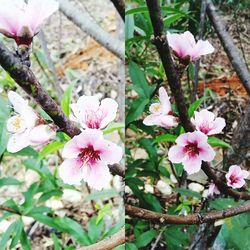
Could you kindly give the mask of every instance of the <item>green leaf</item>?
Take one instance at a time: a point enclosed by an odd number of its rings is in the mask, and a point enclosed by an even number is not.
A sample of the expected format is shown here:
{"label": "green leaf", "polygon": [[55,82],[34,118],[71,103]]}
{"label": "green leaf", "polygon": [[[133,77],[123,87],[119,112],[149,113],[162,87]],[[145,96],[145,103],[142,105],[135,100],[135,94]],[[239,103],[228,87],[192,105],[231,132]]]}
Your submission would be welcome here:
{"label": "green leaf", "polygon": [[53,142],[52,142],[44,147],[42,151],[39,154],[39,159],[41,159],[48,155],[57,151],[58,151],[58,150],[63,148],[65,144],[63,142],[55,141]]}
{"label": "green leaf", "polygon": [[150,87],[149,86],[144,73],[139,67],[136,63],[132,62],[129,65],[129,72],[131,79],[133,83],[133,87],[139,95],[141,97],[143,97],[147,99],[150,99],[150,96],[152,92],[152,88]]}
{"label": "green leaf", "polygon": [[200,193],[187,189],[183,188],[177,188],[173,190],[175,190],[175,191],[183,195],[191,197],[195,197],[199,199],[202,197]]}
{"label": "green leaf", "polygon": [[125,244],[123,244],[121,245],[116,247],[112,250],[124,250],[128,248],[125,248]]}
{"label": "green leaf", "polygon": [[135,29],[134,22],[134,16],[132,15],[128,15],[130,16],[125,16],[125,39],[127,40],[134,37],[134,27]]}
{"label": "green leaf", "polygon": [[232,207],[238,205],[239,205],[244,202],[240,201],[235,201],[234,199],[230,198],[217,198],[214,200],[210,201],[210,208],[218,210],[220,210]]}
{"label": "green leaf", "polygon": [[23,223],[21,219],[20,218],[17,222],[16,228],[15,229],[15,233],[13,237],[10,245],[10,249],[14,248],[17,244],[21,237],[22,232],[23,228]]}
{"label": "green leaf", "polygon": [[124,128],[125,127],[124,123],[112,122],[114,123],[110,123],[103,131],[103,134],[106,135],[111,133],[117,130],[120,130]]}
{"label": "green leaf", "polygon": [[104,229],[104,221],[102,220],[101,219],[98,223],[97,220],[97,216],[95,216],[91,218],[88,224],[88,235],[92,242],[92,243],[96,243],[101,237],[101,235]]}
{"label": "green leaf", "polygon": [[8,133],[6,127],[6,122],[2,122],[1,120],[0,125],[0,157],[3,154],[6,149],[8,140],[8,135],[7,137]]}
{"label": "green leaf", "polygon": [[5,177],[7,178],[0,178],[0,187],[10,185],[21,185],[21,182],[15,179],[10,177]]}
{"label": "green leaf", "polygon": [[7,248],[5,248],[9,240],[14,233],[18,225],[18,221],[14,221],[16,222],[13,222],[3,234],[0,241],[0,250],[4,250]]}
{"label": "green leaf", "polygon": [[141,114],[144,110],[146,105],[149,103],[149,99],[146,99],[142,98],[134,101],[132,103],[126,117],[126,125],[127,125],[137,119]]}
{"label": "green leaf", "polygon": [[175,142],[177,138],[177,137],[176,135],[168,134],[162,134],[164,135],[157,136],[154,140],[154,142],[158,143],[165,142]]}
{"label": "green leaf", "polygon": [[136,239],[136,246],[139,248],[146,247],[157,235],[157,231],[154,229],[152,229],[148,231],[143,233],[137,238]]}
{"label": "green leaf", "polygon": [[179,13],[171,15],[169,15],[163,19],[164,25],[169,26],[173,23],[175,22],[175,23],[179,20],[184,17],[184,15]]}
{"label": "green leaf", "polygon": [[155,167],[156,166],[158,162],[158,158],[156,149],[153,145],[153,140],[148,138],[143,138],[139,140],[139,144],[145,149],[148,154],[149,158],[150,161],[154,163]]}
{"label": "green leaf", "polygon": [[65,91],[62,97],[61,104],[62,109],[64,113],[68,116],[70,115],[70,105],[72,94],[75,84],[76,83],[71,83],[73,84],[70,84],[68,88]]}
{"label": "green leaf", "polygon": [[126,242],[125,244],[126,248],[125,246],[126,250],[138,250],[137,246],[135,244]]}
{"label": "green leaf", "polygon": [[224,148],[232,149],[231,145],[227,143],[222,140],[219,139],[215,137],[208,137],[208,142],[211,146],[215,147],[219,147]]}
{"label": "green leaf", "polygon": [[119,192],[115,189],[104,189],[100,191],[96,191],[92,190],[92,191],[87,197],[86,195],[85,201],[96,200],[105,200],[110,199],[110,198],[119,196]]}
{"label": "green leaf", "polygon": [[73,220],[67,217],[60,218],[58,217],[54,218],[41,214],[33,214],[32,217],[36,220],[40,222],[58,230],[69,234],[80,244],[86,245],[90,245],[91,244],[91,240],[89,238],[87,234],[80,224]]}
{"label": "green leaf", "polygon": [[206,98],[207,97],[203,97],[199,99],[198,100],[191,104],[188,110],[188,114],[190,118],[191,117],[193,116],[195,111],[199,108],[202,103]]}
{"label": "green leaf", "polygon": [[59,239],[56,235],[57,234],[52,233],[51,236],[52,239],[54,244],[54,250],[61,250],[62,248],[61,247],[61,243]]}
{"label": "green leaf", "polygon": [[44,193],[40,196],[38,201],[39,203],[44,202],[48,200],[52,197],[54,196],[59,197],[61,197],[63,194],[64,193],[60,190],[51,190],[53,191],[49,191]]}
{"label": "green leaf", "polygon": [[22,231],[20,240],[23,250],[31,250],[31,245],[29,240],[27,236],[25,230],[24,232],[24,228]]}

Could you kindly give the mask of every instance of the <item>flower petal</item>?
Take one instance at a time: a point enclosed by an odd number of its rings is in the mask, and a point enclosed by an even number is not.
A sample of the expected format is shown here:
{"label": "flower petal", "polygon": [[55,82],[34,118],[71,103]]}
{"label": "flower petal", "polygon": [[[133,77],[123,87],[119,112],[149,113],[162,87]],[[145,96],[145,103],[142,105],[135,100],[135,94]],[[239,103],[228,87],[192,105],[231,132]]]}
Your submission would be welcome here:
{"label": "flower petal", "polygon": [[214,47],[207,41],[199,40],[193,49],[190,55],[192,60],[193,60],[193,61],[198,59],[203,55],[209,54],[214,52]]}
{"label": "flower petal", "polygon": [[78,146],[77,140],[77,136],[76,136],[71,139],[71,140],[66,143],[62,152],[62,156],[65,158],[70,158],[68,159],[76,158],[77,158],[77,157],[81,151],[80,152],[81,147]]}
{"label": "flower petal", "polygon": [[56,134],[54,129],[52,129],[52,127],[48,125],[39,125],[32,129],[29,134],[30,144],[31,145],[35,146],[42,145],[47,143],[51,140],[55,138]]}
{"label": "flower petal", "polygon": [[143,124],[147,126],[152,126],[156,125],[160,126],[161,124],[161,115],[153,114],[146,116],[143,121]]}
{"label": "flower petal", "polygon": [[103,139],[103,135],[102,131],[95,129],[87,129],[83,131],[82,132],[80,135],[73,137],[76,138],[76,141],[78,148],[84,148],[90,146],[88,145],[92,145],[95,149],[95,144],[98,145],[99,145],[99,141],[102,141]]}
{"label": "flower petal", "polygon": [[83,178],[85,182],[87,182],[90,187],[96,189],[96,190],[100,190],[108,186],[110,179],[110,175],[109,170],[107,166],[102,164],[96,164],[96,165],[89,167],[85,166],[84,168],[83,166]]}
{"label": "flower petal", "polygon": [[223,118],[216,118],[213,123],[213,127],[208,133],[208,135],[216,134],[221,133],[225,126],[226,126],[225,119]]}
{"label": "flower petal", "polygon": [[176,145],[174,146],[173,146],[169,149],[168,156],[169,160],[173,163],[181,163],[183,160],[185,156],[185,154],[183,148],[183,147]]}
{"label": "flower petal", "polygon": [[59,170],[59,175],[63,182],[72,185],[80,185],[83,178],[82,170],[81,168],[82,162],[76,159],[67,159],[60,165]]}
{"label": "flower petal", "polygon": [[198,157],[194,157],[192,158],[187,158],[182,162],[185,170],[189,175],[192,174],[196,173],[200,171],[202,162],[200,158]]}
{"label": "flower petal", "polygon": [[204,161],[205,161],[209,162],[213,160],[216,154],[212,147],[207,143],[203,143],[205,144],[200,144],[198,145],[199,149],[199,157]]}
{"label": "flower petal", "polygon": [[15,153],[25,148],[30,145],[28,134],[28,132],[24,132],[24,133],[17,134],[17,133],[12,135],[9,139],[7,145],[7,151],[11,153]]}
{"label": "flower petal", "polygon": [[110,98],[106,98],[102,100],[99,109],[102,114],[102,118],[100,126],[100,128],[104,128],[105,127],[116,118],[117,111],[118,107],[118,105],[116,101]]}
{"label": "flower petal", "polygon": [[167,92],[164,87],[160,87],[159,90],[159,99],[162,106],[162,113],[164,114],[168,114],[172,109],[171,104],[169,100],[169,96],[168,96]]}

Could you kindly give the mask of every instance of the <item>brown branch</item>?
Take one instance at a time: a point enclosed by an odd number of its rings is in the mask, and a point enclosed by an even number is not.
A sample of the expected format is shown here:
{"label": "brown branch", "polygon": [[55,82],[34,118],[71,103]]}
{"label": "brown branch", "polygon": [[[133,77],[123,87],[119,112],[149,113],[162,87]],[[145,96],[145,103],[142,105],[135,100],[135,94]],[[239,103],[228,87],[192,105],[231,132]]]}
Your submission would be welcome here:
{"label": "brown branch", "polygon": [[108,167],[109,167],[112,174],[115,174],[121,176],[119,177],[124,177],[125,175],[125,167],[119,164],[115,164],[111,165],[108,165]]}
{"label": "brown branch", "polygon": [[123,0],[110,0],[113,4],[121,17],[123,20],[124,22],[125,20],[125,4]]}
{"label": "brown branch", "polygon": [[106,31],[101,28],[93,19],[87,12],[83,12],[81,11],[73,5],[67,0],[59,0],[60,6],[60,11],[70,20],[75,24],[82,30],[92,37],[95,40],[108,50],[111,52],[123,61],[125,60],[124,46],[124,42],[114,37]]}
{"label": "brown branch", "polygon": [[0,205],[0,210],[6,211],[7,212],[11,212],[12,213],[21,215],[22,214],[14,209],[8,207],[4,205]]}
{"label": "brown branch", "polygon": [[[194,128],[192,124],[188,115],[187,108],[185,103],[185,99],[182,91],[180,78],[176,69],[173,61],[171,55],[170,50],[164,29],[163,20],[158,0],[146,0],[149,11],[152,24],[154,30],[155,44],[164,68],[168,81],[171,90],[174,96],[177,108],[178,108],[180,121],[186,132],[193,132]],[[216,184],[220,191],[235,198],[240,199],[250,199],[250,193],[237,192],[227,187],[227,185],[219,178],[216,175],[210,167],[210,165],[206,162],[202,162],[202,169],[209,178]]]}
{"label": "brown branch", "polygon": [[211,0],[207,0],[207,13],[210,20],[215,29],[215,30],[228,57],[232,65],[240,79],[242,83],[249,95],[250,95],[250,75],[248,69],[240,52],[236,46],[235,45],[232,38],[231,37],[228,33],[225,26],[222,22],[219,15],[217,13],[215,7],[212,2]]}
{"label": "brown branch", "polygon": [[130,215],[129,216],[147,220],[152,221],[159,224],[200,224],[218,220],[230,217],[246,212],[250,211],[250,203],[248,202],[244,204],[219,211],[215,211],[202,214],[198,214],[198,213],[185,216],[163,214],[156,212],[151,211],[126,204],[125,207],[126,211],[126,215]]}
{"label": "brown branch", "polygon": [[108,237],[101,241],[92,245],[86,247],[82,247],[78,249],[80,250],[111,250],[120,245],[124,244],[125,242],[125,228],[122,228],[120,231],[113,235]]}
{"label": "brown branch", "polygon": [[[59,106],[48,94],[42,87],[31,70],[27,66],[22,64],[18,57],[14,56],[6,47],[1,41],[0,43],[0,64],[9,74],[16,82],[18,85],[24,89],[26,93],[33,97],[34,99],[52,119],[54,122],[60,129],[71,137],[73,137],[81,133],[81,130],[72,123],[63,112]],[[115,170],[117,167],[115,165]]]}

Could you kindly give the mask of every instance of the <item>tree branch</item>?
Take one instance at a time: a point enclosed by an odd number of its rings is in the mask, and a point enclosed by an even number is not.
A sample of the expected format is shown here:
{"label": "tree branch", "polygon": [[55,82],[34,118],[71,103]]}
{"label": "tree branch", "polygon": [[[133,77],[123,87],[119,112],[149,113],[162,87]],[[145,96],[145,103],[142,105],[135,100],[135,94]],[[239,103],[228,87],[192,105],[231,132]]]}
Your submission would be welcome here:
{"label": "tree branch", "polygon": [[95,40],[108,50],[111,52],[123,61],[125,60],[124,46],[124,42],[114,37],[99,26],[88,13],[80,11],[75,7],[67,0],[59,0],[60,6],[60,11],[70,20],[75,24],[82,30],[92,37]]}
{"label": "tree branch", "polygon": [[[31,70],[27,66],[22,64],[18,57],[14,56],[6,47],[1,41],[0,43],[0,64],[9,74],[16,82],[18,85],[24,89],[26,93],[33,97],[34,99],[52,119],[54,122],[60,129],[71,137],[73,137],[81,133],[81,130],[73,124],[63,112],[56,102],[54,101],[42,87]],[[112,166],[109,167],[115,174],[115,169],[118,169],[117,164],[114,165],[114,171]],[[119,175],[121,174],[121,170],[118,174]],[[121,165],[119,171],[122,167]]]}
{"label": "tree branch", "polygon": [[4,205],[0,205],[0,210],[7,211],[5,212],[9,212],[20,215],[22,214],[17,211]]}
{"label": "tree branch", "polygon": [[240,52],[236,46],[235,45],[231,37],[226,30],[225,26],[222,22],[219,16],[216,12],[215,6],[213,4],[211,0],[207,0],[207,13],[210,20],[215,29],[215,30],[228,57],[232,65],[240,79],[242,83],[249,95],[250,95],[250,75],[243,58]]}
{"label": "tree branch", "polygon": [[249,202],[245,203],[245,204],[230,208],[219,211],[215,211],[203,214],[192,214],[185,216],[174,215],[164,214],[159,213],[136,207],[129,205],[126,204],[125,207],[126,211],[126,215],[130,215],[129,216],[147,220],[152,221],[158,224],[190,224],[188,225],[195,224],[200,224],[218,220],[230,217],[246,212],[250,211],[250,204]]}
{"label": "tree branch", "polygon": [[123,0],[110,0],[113,4],[121,17],[123,20],[124,22],[125,20],[125,4]]}
{"label": "tree branch", "polygon": [[[182,91],[180,79],[173,62],[171,55],[170,50],[166,36],[164,30],[163,20],[158,0],[146,0],[149,11],[152,24],[153,25],[155,41],[154,42],[158,52],[164,68],[168,81],[172,93],[173,93],[175,100],[179,113],[179,117],[182,124],[186,132],[193,132],[194,128],[192,124],[188,115],[187,108],[185,103],[185,99]],[[202,162],[202,169],[209,178],[216,184],[220,191],[233,197],[239,199],[250,199],[250,193],[237,192],[227,187],[227,185],[219,178],[215,174],[207,162]]]}
{"label": "tree branch", "polygon": [[125,242],[125,228],[122,228],[120,231],[113,235],[109,237],[108,237],[101,241],[92,245],[86,247],[82,247],[78,249],[80,250],[111,250],[120,245],[124,244]]}

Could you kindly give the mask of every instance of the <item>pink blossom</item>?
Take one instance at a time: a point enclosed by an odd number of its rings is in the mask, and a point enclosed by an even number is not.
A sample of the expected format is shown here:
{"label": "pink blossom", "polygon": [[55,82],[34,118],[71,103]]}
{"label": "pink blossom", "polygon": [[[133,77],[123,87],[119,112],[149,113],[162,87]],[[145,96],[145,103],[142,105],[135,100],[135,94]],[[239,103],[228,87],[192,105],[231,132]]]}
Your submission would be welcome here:
{"label": "pink blossom", "polygon": [[205,109],[198,112],[195,111],[195,118],[191,118],[192,123],[195,125],[196,129],[207,135],[211,135],[221,133],[223,129],[226,125],[225,120],[224,118],[215,118],[214,114],[211,112]]}
{"label": "pink blossom", "polygon": [[220,192],[218,188],[214,183],[210,183],[208,191],[208,195],[211,196],[213,196],[215,194],[216,195],[220,194]]}
{"label": "pink blossom", "polygon": [[56,11],[58,10],[59,6],[58,2],[54,0],[29,0],[27,5],[24,0],[0,0],[0,6],[1,4],[0,13],[0,32],[6,36],[15,39],[18,46],[22,44],[26,45],[30,45],[34,36],[39,32],[40,27],[45,20]]}
{"label": "pink blossom", "polygon": [[71,104],[70,106],[74,114],[70,116],[72,120],[79,122],[83,128],[100,129],[104,128],[105,127],[116,118],[117,108],[118,110],[118,105],[116,101],[110,98],[106,98],[104,99],[100,102],[97,96],[81,96],[78,100],[76,104]]}
{"label": "pink blossom", "polygon": [[55,130],[52,126],[48,125],[41,124],[36,126],[36,125],[40,120],[39,118],[28,104],[28,101],[24,100],[21,96],[11,90],[8,94],[8,97],[13,106],[15,113],[16,114],[9,118],[7,122],[7,129],[11,134],[11,135],[8,141],[7,148],[8,152],[14,153],[19,151],[28,146],[40,146],[48,142],[55,137]]}
{"label": "pink blossom", "polygon": [[143,121],[144,125],[151,126],[155,125],[168,129],[175,127],[178,125],[178,118],[174,116],[172,110],[168,95],[166,91],[162,86],[159,90],[159,103],[155,103],[151,104],[149,110],[151,114],[146,117]]}
{"label": "pink blossom", "polygon": [[211,161],[215,158],[215,153],[211,146],[208,144],[206,135],[198,131],[193,131],[195,132],[190,132],[180,135],[176,140],[177,145],[171,147],[168,154],[169,160],[174,163],[182,163],[185,169],[188,174],[192,174],[198,172],[201,168],[202,161]]}
{"label": "pink blossom", "polygon": [[232,167],[231,165],[227,174],[226,173],[227,185],[233,188],[241,188],[245,183],[245,179],[249,176],[249,172],[245,170],[241,170],[240,166],[234,165],[232,165]]}
{"label": "pink blossom", "polygon": [[79,185],[82,179],[89,184],[89,186],[95,189],[100,190],[108,185],[109,179],[109,170],[108,165],[118,163],[122,158],[122,148],[111,142],[105,140],[101,131],[96,129],[85,129],[80,135],[76,136],[68,142],[66,144],[63,150],[62,155],[66,159],[59,168],[59,174],[62,179],[65,183]]}
{"label": "pink blossom", "polygon": [[177,57],[178,57],[183,60],[189,60],[194,61],[198,59],[203,55],[209,54],[213,52],[214,51],[214,47],[206,40],[207,41],[200,40],[196,43],[194,36],[188,31],[185,32],[181,34],[173,34],[169,33],[167,34],[167,38],[169,45],[173,50]]}

